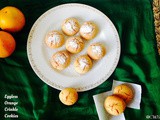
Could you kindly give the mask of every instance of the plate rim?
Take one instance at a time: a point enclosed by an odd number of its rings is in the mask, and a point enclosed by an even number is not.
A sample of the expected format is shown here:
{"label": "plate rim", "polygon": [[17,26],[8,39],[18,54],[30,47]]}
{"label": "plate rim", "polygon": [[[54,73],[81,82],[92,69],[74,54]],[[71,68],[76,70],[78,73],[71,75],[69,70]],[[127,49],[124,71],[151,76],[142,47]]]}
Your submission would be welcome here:
{"label": "plate rim", "polygon": [[[93,89],[97,87],[107,80],[112,74],[116,68],[116,67],[118,64],[120,58],[121,50],[120,38],[118,32],[116,28],[110,19],[102,12],[96,8],[93,7],[89,5],[78,3],[66,3],[68,4],[63,4],[53,7],[49,9],[38,17],[38,18],[33,24],[28,35],[27,44],[27,54],[29,62],[31,66],[31,67],[38,77],[45,83],[53,88],[58,89],[56,90],[60,90],[64,89],[64,87],[60,85],[58,85],[55,83],[54,83],[46,78],[45,77],[38,69],[36,66],[32,57],[31,48],[31,41],[34,31],[35,28],[41,20],[42,19],[48,14],[54,10],[59,9],[63,7],[70,6],[78,6],[87,8],[92,10],[100,14],[108,20],[106,21],[109,21],[113,29],[117,36],[117,40],[116,41],[118,46],[117,48],[115,60],[112,66],[112,67],[108,73],[109,74],[105,74],[105,76],[95,83],[93,84],[91,84],[87,86],[79,88],[77,88],[75,89],[79,92],[82,92],[87,91]],[[117,42],[118,41],[120,42]]]}

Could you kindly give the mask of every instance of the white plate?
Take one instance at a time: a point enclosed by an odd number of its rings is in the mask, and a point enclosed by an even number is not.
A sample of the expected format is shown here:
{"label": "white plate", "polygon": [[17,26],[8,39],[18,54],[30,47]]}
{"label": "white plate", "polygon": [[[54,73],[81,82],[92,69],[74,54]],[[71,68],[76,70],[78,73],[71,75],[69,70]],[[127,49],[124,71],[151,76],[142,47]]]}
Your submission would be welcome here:
{"label": "white plate", "polygon": [[[96,87],[108,79],[115,69],[119,60],[120,54],[120,42],[118,34],[116,29],[113,24],[107,16],[98,10],[94,8],[87,5],[81,4],[77,4],[74,3],[70,4],[66,4],[55,7],[49,10],[39,17],[33,26],[29,34],[27,44],[27,52],[30,63],[34,71],[39,77],[42,80],[49,85],[57,89],[61,90],[66,87],[74,87],[78,91],[86,91],[92,89]],[[69,17],[74,17],[79,20],[81,24],[85,21],[93,21],[97,24],[99,28],[99,32],[97,36],[92,40],[85,42],[85,47],[81,53],[77,54],[72,56],[71,63],[69,67],[62,71],[57,71],[53,69],[50,63],[50,59],[52,54],[60,50],[65,50],[65,44],[60,48],[56,49],[52,49],[48,48],[44,42],[45,34],[52,30],[61,30],[61,25],[62,21]],[[86,54],[87,48],[90,44],[95,42],[99,42],[103,43],[106,47],[107,53],[102,59],[96,62],[94,60],[93,68],[87,73],[83,75],[76,73],[73,66],[73,62],[77,56],[81,55]]]}

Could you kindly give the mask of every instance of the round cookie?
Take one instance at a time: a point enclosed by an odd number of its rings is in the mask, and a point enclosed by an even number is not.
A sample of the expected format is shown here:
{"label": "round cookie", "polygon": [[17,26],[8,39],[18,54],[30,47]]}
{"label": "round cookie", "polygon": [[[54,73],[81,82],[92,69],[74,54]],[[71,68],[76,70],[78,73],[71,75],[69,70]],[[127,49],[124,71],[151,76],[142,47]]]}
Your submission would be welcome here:
{"label": "round cookie", "polygon": [[64,38],[63,34],[58,31],[54,30],[55,31],[51,31],[46,35],[45,39],[45,43],[46,43],[48,47],[52,48],[56,48],[61,47],[64,43]]}
{"label": "round cookie", "polygon": [[70,56],[68,52],[64,51],[58,51],[60,52],[56,52],[55,55],[54,53],[51,59],[51,64],[53,67],[54,68],[58,70],[62,70],[66,68],[70,63]]}
{"label": "round cookie", "polygon": [[78,52],[82,51],[83,47],[84,49],[84,44],[83,40],[79,37],[71,37],[67,39],[66,44],[66,48],[69,52],[74,53],[80,53]]}
{"label": "round cookie", "polygon": [[88,47],[87,52],[90,57],[95,60],[98,60],[102,58],[102,56],[103,58],[106,52],[106,50],[104,46],[100,43],[94,43],[92,44]]}
{"label": "round cookie", "polygon": [[92,60],[86,55],[82,55],[80,56],[76,59],[74,63],[74,67],[77,72],[81,74],[87,73],[92,67]]}
{"label": "round cookie", "polygon": [[122,113],[123,113],[123,112],[125,109],[126,105],[122,98],[116,97],[118,96],[110,95],[112,96],[108,96],[105,100],[104,103],[104,107],[105,109],[109,114],[117,116],[118,115]]}
{"label": "round cookie", "polygon": [[113,94],[123,99],[126,103],[127,104],[133,99],[134,95],[133,91],[128,85],[122,84],[117,86],[116,86],[113,91]]}
{"label": "round cookie", "polygon": [[78,20],[75,18],[68,18],[64,20],[62,24],[62,30],[66,35],[71,36],[75,35],[75,34],[79,31],[80,27]]}
{"label": "round cookie", "polygon": [[97,25],[93,22],[92,21],[88,21],[84,23],[80,28],[80,34],[84,39],[89,40],[93,39],[97,34],[98,30],[98,29]]}
{"label": "round cookie", "polygon": [[73,88],[66,88],[62,90],[59,94],[59,98],[62,103],[69,106],[70,105],[71,105],[75,104],[78,99],[78,95],[77,91]]}

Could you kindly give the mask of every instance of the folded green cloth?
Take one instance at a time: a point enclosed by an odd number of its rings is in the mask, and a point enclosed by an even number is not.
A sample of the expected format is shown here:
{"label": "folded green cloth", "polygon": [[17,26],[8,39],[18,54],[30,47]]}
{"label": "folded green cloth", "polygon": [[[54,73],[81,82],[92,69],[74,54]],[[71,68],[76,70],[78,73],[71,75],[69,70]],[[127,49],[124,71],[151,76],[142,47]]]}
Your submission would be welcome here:
{"label": "folded green cloth", "polygon": [[[98,120],[98,117],[92,95],[96,94],[110,90],[112,85],[113,79],[140,84],[142,87],[142,94],[141,109],[139,110],[131,109],[127,108],[124,113],[126,120],[142,120],[149,119],[148,114],[151,118],[155,116],[160,118],[160,97],[159,93],[160,89],[160,58],[157,52],[156,41],[154,27],[154,21],[152,9],[152,0],[90,0],[28,0],[24,1],[18,0],[0,0],[0,9],[6,6],[14,6],[20,9],[24,14],[26,18],[26,24],[23,30],[20,32],[13,34],[17,44],[16,49],[12,56],[5,59],[0,59],[0,119],[3,119],[5,114],[13,114],[18,115],[20,120],[92,120]],[[58,97],[59,91],[47,85],[39,79],[32,69],[29,63],[27,56],[26,46],[27,40],[28,35],[31,28],[34,23],[39,16],[49,9],[58,5],[71,2],[83,3],[94,7],[98,9],[108,16],[114,24],[118,32],[120,37],[122,50],[120,60],[118,65],[115,71],[109,79],[102,84],[96,88],[85,92],[79,93],[79,98],[78,102],[74,105],[69,107],[64,105],[60,102]],[[4,111],[5,107],[14,107],[14,105],[8,105],[4,102],[7,101],[19,102],[15,107],[19,110],[15,112],[8,111]],[[5,97],[12,94],[18,96],[18,98],[8,99]]]}

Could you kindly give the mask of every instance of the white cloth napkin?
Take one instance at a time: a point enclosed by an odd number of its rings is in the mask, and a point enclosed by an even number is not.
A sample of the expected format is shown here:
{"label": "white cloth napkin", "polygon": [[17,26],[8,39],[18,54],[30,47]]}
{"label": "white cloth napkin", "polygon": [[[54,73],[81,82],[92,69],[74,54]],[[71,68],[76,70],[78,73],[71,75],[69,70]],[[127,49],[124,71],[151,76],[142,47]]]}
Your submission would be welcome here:
{"label": "white cloth napkin", "polygon": [[110,91],[95,95],[93,97],[97,111],[99,118],[99,120],[125,120],[125,117],[123,113],[117,116],[113,116],[107,113],[105,109],[104,108],[104,101],[107,96],[112,95],[113,92],[112,91],[116,86],[124,83],[129,85],[133,88],[134,92],[134,97],[132,101],[127,105],[127,107],[136,109],[140,109],[141,96],[142,90],[140,85],[131,83],[116,81],[117,80],[113,80],[112,90]]}

